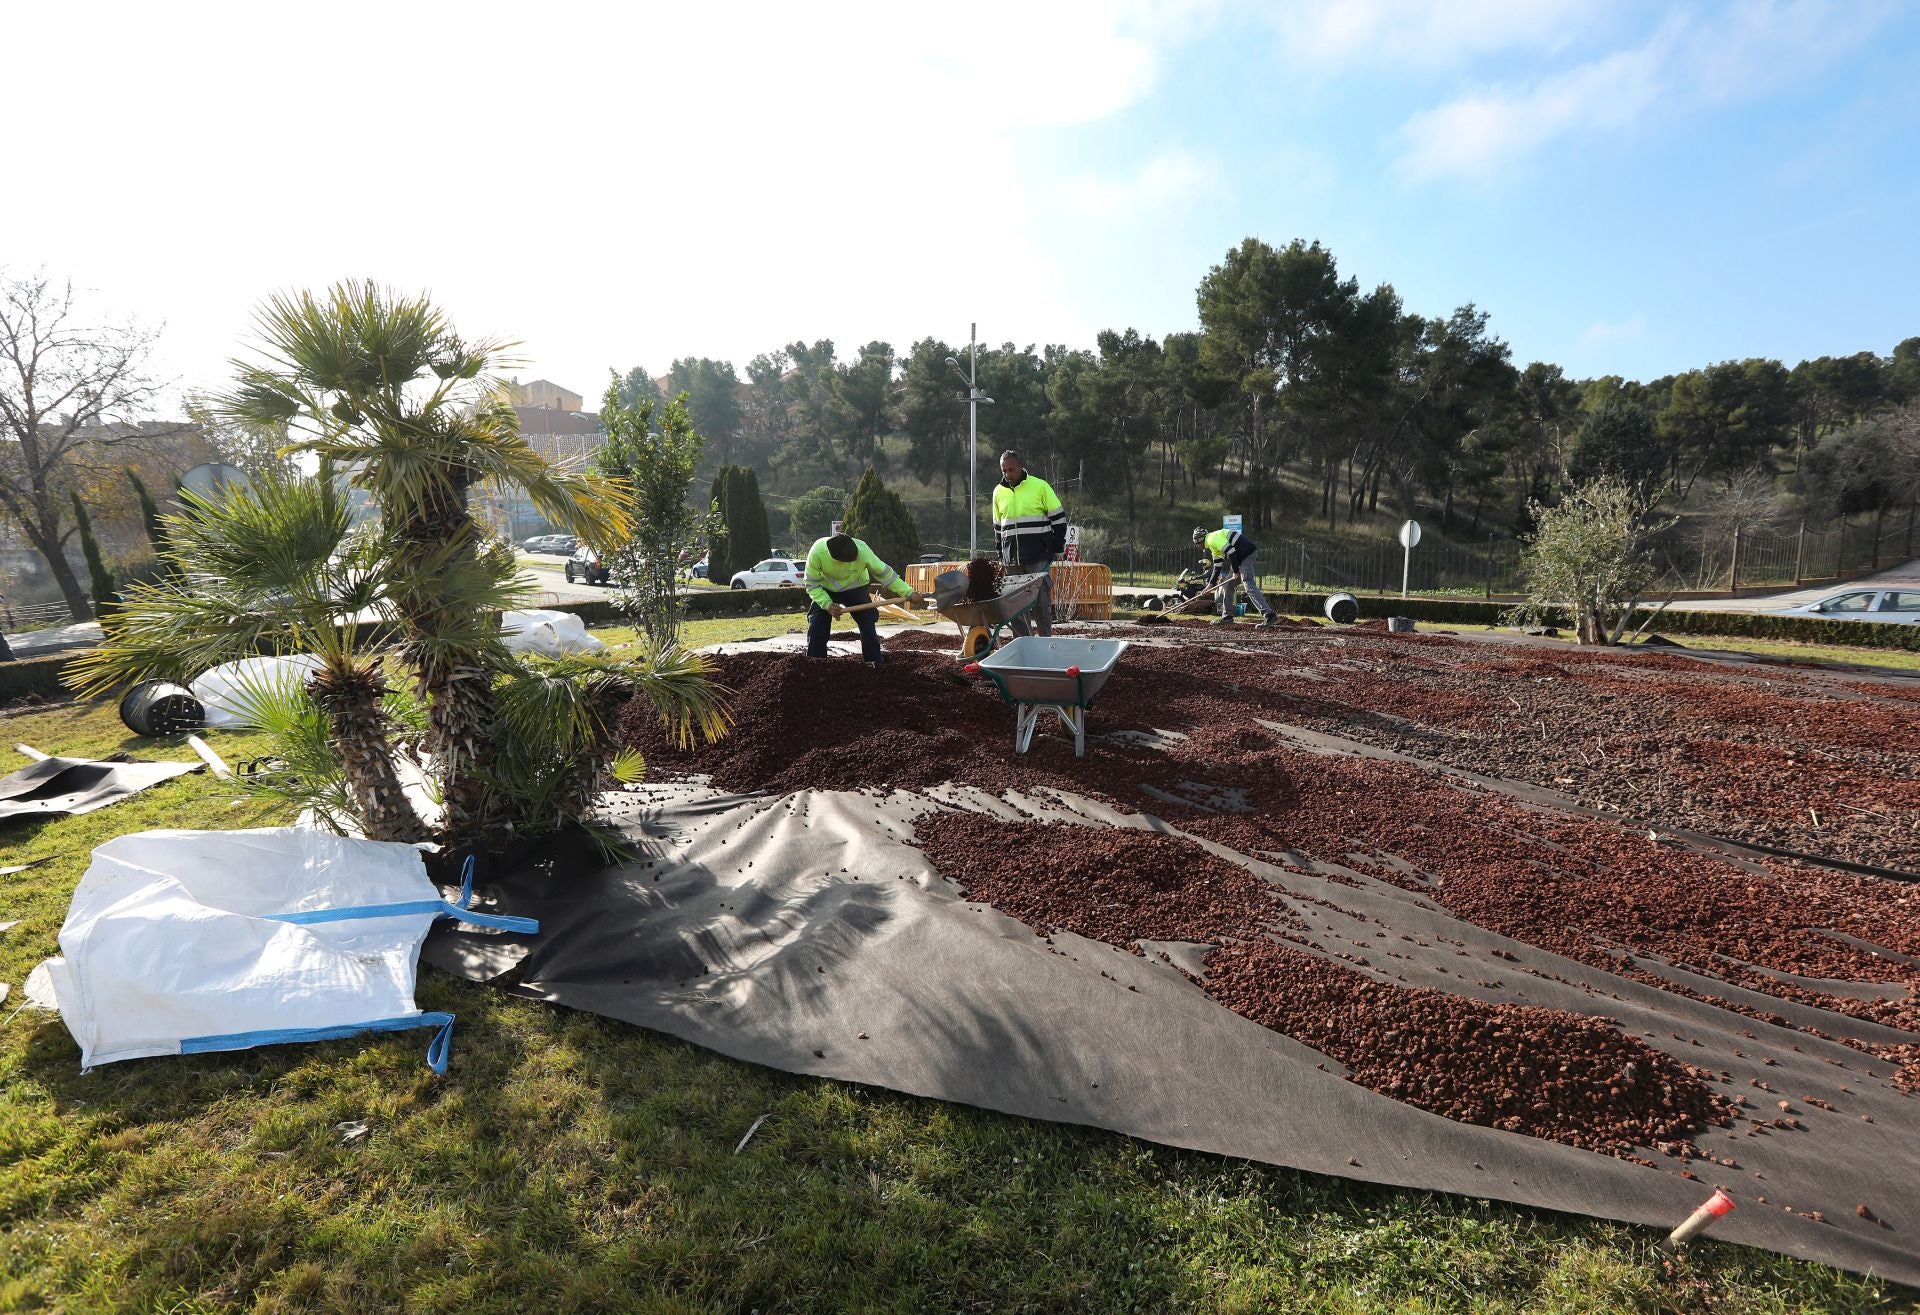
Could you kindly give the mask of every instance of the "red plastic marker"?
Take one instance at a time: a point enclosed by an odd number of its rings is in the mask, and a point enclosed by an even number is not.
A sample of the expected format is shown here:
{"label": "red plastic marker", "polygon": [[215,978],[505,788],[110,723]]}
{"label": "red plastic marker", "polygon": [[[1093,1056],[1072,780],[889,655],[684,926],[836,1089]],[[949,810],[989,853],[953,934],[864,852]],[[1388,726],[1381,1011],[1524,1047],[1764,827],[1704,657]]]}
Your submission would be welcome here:
{"label": "red plastic marker", "polygon": [[973,675],[979,675],[981,668],[978,663],[969,663],[963,669],[966,674]]}
{"label": "red plastic marker", "polygon": [[1716,1188],[1714,1194],[1682,1223],[1669,1234],[1665,1244],[1675,1250],[1684,1246],[1713,1222],[1735,1209],[1735,1201],[1722,1189]]}

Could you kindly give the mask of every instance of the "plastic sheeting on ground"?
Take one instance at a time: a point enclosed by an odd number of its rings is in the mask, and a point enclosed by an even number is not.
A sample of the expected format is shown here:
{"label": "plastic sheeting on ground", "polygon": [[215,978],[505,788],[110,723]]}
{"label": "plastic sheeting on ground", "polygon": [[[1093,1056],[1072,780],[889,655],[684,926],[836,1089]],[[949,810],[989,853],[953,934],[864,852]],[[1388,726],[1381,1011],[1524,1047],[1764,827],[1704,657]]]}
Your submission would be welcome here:
{"label": "plastic sheeting on ground", "polygon": [[82,1067],[147,1056],[197,1053],[431,1027],[430,1064],[444,1072],[453,1016],[420,1011],[413,999],[418,949],[434,919],[447,916],[497,930],[537,932],[535,923],[474,913],[441,897],[414,846],[339,837],[295,827],[218,832],[153,831],[121,836],[97,848],[74,894],[59,940],[63,955],[40,964],[30,993],[53,998],[81,1051]]}
{"label": "plastic sheeting on ground", "polygon": [[1721,1183],[1739,1202],[1712,1236],[1920,1285],[1920,1125],[1913,1101],[1891,1084],[1894,1067],[1843,1044],[1843,1039],[1916,1042],[1920,1037],[1786,1003],[1780,1012],[1821,1021],[1829,1038],[1775,1025],[1537,949],[1458,919],[1406,889],[1333,864],[1303,860],[1282,866],[1207,843],[1269,882],[1307,924],[1311,943],[1393,955],[1391,975],[1407,985],[1611,1017],[1627,1033],[1725,1077],[1730,1096],[1762,1080],[1801,1110],[1795,1129],[1709,1128],[1695,1142],[1735,1167],[1657,1157],[1653,1167],[1431,1114],[1344,1080],[1340,1063],[1218,1005],[1178,970],[1201,971],[1199,947],[1154,944],[1143,957],[1061,932],[1048,939],[995,910],[964,901],[911,844],[915,816],[946,805],[1091,825],[1175,829],[1156,819],[1066,797],[996,799],[952,786],[921,795],[809,792],[779,798],[724,796],[690,785],[649,787],[628,799],[622,824],[647,851],[644,861],[602,870],[584,847],[501,876],[491,887],[505,910],[539,918],[547,933],[531,945],[443,930],[428,940],[427,962],[517,993],[649,1027],[742,1060],[1042,1119],[1105,1128],[1164,1144],[1391,1185],[1435,1189],[1671,1229]]}
{"label": "plastic sheeting on ground", "polygon": [[220,664],[190,681],[189,690],[204,706],[207,728],[224,729],[251,726],[254,722],[253,704],[260,698],[304,690],[305,683],[322,664],[318,657],[307,654],[276,656],[257,656]]}
{"label": "plastic sheeting on ground", "polygon": [[605,650],[605,643],[589,634],[581,617],[572,613],[540,609],[526,609],[502,613],[502,641],[510,651],[555,657],[579,653],[597,653]]}
{"label": "plastic sheeting on ground", "polygon": [[15,818],[81,814],[98,809],[176,776],[203,769],[202,762],[104,762],[62,757],[50,757],[35,762],[0,779],[0,822]]}

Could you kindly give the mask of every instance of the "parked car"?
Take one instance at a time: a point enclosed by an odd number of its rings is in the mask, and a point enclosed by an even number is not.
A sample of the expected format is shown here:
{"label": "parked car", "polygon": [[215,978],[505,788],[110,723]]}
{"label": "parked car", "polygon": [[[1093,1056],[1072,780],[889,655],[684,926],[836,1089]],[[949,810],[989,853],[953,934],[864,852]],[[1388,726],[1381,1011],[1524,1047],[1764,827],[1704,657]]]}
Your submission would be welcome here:
{"label": "parked car", "polygon": [[799,587],[804,579],[804,570],[801,564],[791,559],[776,557],[765,559],[748,569],[737,572],[731,577],[730,586],[734,589],[740,589],[776,586]]}
{"label": "parked car", "polygon": [[565,577],[570,584],[578,581],[599,585],[609,583],[610,573],[597,550],[581,543],[574,551],[565,565]]}
{"label": "parked car", "polygon": [[709,560],[708,555],[702,555],[698,560],[694,562],[686,569],[690,578],[703,580],[708,578]]}
{"label": "parked car", "polygon": [[918,563],[924,565],[931,565],[944,563],[947,559],[943,554],[935,553],[924,553],[919,556]]}
{"label": "parked car", "polygon": [[572,554],[578,546],[578,538],[569,534],[549,534],[532,537],[523,541],[521,545],[522,550],[528,553],[562,555]]}
{"label": "parked car", "polygon": [[1920,588],[1908,589],[1854,589],[1841,592],[1815,602],[1778,610],[1780,615],[1812,615],[1833,619],[1847,619],[1873,622],[1920,625]]}

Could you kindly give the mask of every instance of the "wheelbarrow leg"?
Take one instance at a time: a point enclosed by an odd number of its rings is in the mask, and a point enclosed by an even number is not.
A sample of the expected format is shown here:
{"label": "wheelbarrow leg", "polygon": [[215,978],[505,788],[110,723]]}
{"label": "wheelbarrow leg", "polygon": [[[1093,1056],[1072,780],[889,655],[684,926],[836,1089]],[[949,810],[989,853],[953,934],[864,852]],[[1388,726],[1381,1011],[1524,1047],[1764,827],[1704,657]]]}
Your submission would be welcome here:
{"label": "wheelbarrow leg", "polygon": [[1028,704],[1017,704],[1016,709],[1016,723],[1014,735],[1014,748],[1016,754],[1024,754],[1029,750],[1041,709],[1040,705]]}
{"label": "wheelbarrow leg", "polygon": [[1056,710],[1073,734],[1076,758],[1083,758],[1085,754],[1085,709],[1056,706]]}

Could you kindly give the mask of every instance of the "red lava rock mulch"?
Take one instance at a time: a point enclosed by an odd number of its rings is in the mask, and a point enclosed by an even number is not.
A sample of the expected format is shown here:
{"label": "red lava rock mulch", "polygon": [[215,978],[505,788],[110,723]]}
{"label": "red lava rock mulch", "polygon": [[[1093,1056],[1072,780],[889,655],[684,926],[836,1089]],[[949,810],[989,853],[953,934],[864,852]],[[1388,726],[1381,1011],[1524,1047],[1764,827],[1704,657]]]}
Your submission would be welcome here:
{"label": "red lava rock mulch", "polygon": [[1732,1121],[1736,1107],[1709,1087],[1712,1076],[1646,1044],[1602,1020],[1534,1006],[1494,1004],[1436,991],[1392,985],[1301,950],[1261,940],[1223,946],[1207,954],[1204,990],[1233,1011],[1294,1038],[1346,1065],[1348,1079],[1368,1089],[1454,1120],[1538,1137],[1615,1155]]}
{"label": "red lava rock mulch", "polygon": [[972,602],[984,602],[1000,596],[1004,569],[1000,563],[988,558],[976,558],[969,561],[965,569],[968,583],[963,601]]}
{"label": "red lava rock mulch", "polygon": [[1140,940],[1212,942],[1297,918],[1244,866],[1217,857],[1191,839],[1132,828],[1097,827],[1066,823],[1012,822],[977,813],[939,812],[919,818],[913,830],[922,850],[942,875],[959,884],[971,900],[990,904],[1043,934],[1066,930],[1104,943],[1136,949]]}
{"label": "red lava rock mulch", "polygon": [[[1896,956],[1920,956],[1920,886],[1770,864],[1756,877],[1723,860],[1658,843],[1645,832],[1539,812],[1403,764],[1305,754],[1252,723],[1255,715],[1285,715],[1295,696],[1270,694],[1260,663],[1228,650],[1140,647],[1130,651],[1093,712],[1095,732],[1162,730],[1184,736],[1159,744],[1095,739],[1081,761],[1061,735],[1041,735],[1023,758],[1010,752],[1012,711],[947,655],[896,651],[879,670],[766,653],[720,658],[721,680],[736,690],[737,731],[719,744],[682,752],[666,744],[650,705],[635,703],[624,714],[622,729],[658,777],[708,772],[723,790],[919,788],[952,781],[999,792],[1050,788],[1110,799],[1122,808],[1151,811],[1196,834],[1254,854],[1291,850],[1356,867],[1420,893],[1480,926],[1595,966],[1668,985],[1621,954],[1657,956],[1760,992],[1900,1027],[1920,1027],[1920,1004],[1913,997],[1862,1001],[1776,978],[1777,973],[1875,984],[1911,981],[1920,972]],[[1498,753],[1467,758],[1478,771],[1497,770]],[[1782,773],[1755,767],[1747,777],[1764,782]],[[1463,753],[1485,746],[1484,738],[1461,741]]]}
{"label": "red lava rock mulch", "polygon": [[1396,986],[1318,956],[1264,939],[1271,929],[1305,929],[1251,872],[1183,838],[1124,828],[1005,821],[981,814],[941,812],[917,819],[914,834],[927,858],[972,900],[987,903],[1043,934],[1064,930],[1137,951],[1139,940],[1227,943],[1208,953],[1203,989],[1228,1009],[1301,1041],[1347,1066],[1349,1081],[1455,1120],[1549,1139],[1618,1155],[1730,1119],[1733,1104],[1709,1090],[1709,1076],[1597,1019],[1537,1007],[1493,1004],[1437,991]]}

